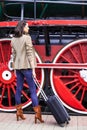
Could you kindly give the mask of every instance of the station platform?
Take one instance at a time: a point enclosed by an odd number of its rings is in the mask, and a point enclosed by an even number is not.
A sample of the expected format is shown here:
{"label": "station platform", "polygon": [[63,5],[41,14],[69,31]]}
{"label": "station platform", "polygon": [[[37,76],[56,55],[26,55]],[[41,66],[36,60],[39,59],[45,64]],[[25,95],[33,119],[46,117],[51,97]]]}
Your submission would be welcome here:
{"label": "station platform", "polygon": [[16,121],[16,117],[15,113],[6,113],[0,112],[0,130],[87,130],[87,116],[70,116],[71,118],[70,123],[67,125],[63,127],[60,127],[56,122],[53,116],[51,115],[42,115],[45,122],[44,123],[40,123],[39,120],[36,125],[34,122],[34,114],[24,114],[26,118],[26,120],[21,120],[21,119],[18,121]]}

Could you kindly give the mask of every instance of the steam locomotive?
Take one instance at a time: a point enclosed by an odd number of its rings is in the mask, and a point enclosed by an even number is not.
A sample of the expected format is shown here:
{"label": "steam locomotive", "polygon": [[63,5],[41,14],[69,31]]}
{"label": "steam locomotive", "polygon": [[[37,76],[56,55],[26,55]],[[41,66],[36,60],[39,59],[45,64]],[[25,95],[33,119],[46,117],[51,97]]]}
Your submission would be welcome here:
{"label": "steam locomotive", "polygon": [[[53,0],[1,0],[0,5],[0,111],[15,111],[15,101],[14,97],[16,89],[16,78],[14,70],[9,69],[8,64],[11,54],[11,48],[10,43],[12,36],[14,33],[14,29],[17,24],[19,20],[27,20],[30,28],[30,33],[34,47],[36,51],[37,66],[36,70],[37,78],[41,86],[44,90],[48,96],[54,93],[54,94],[58,96],[65,107],[70,110],[76,113],[81,114],[87,114],[87,19],[87,2],[82,0],[78,1],[67,0],[59,0],[61,1]],[[22,100],[23,108],[26,108],[32,104],[29,91],[27,84],[25,79],[24,86],[21,96]],[[37,94],[41,102],[42,99],[40,93],[40,89],[37,89]]]}

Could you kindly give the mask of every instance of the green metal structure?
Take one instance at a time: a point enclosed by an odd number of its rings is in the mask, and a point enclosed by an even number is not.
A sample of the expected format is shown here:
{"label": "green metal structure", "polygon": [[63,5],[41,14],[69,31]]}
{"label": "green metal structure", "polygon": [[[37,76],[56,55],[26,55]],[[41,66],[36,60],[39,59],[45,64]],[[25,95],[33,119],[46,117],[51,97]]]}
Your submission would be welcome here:
{"label": "green metal structure", "polygon": [[3,19],[5,15],[6,16],[9,18],[13,17],[14,15],[14,18],[19,18],[20,16],[21,8],[22,8],[24,12],[23,13],[25,14],[23,14],[26,19],[33,19],[35,14],[36,12],[36,14],[35,18],[40,19],[68,19],[66,18],[71,19],[83,19],[87,17],[87,1],[83,0],[78,1],[76,0],[77,1],[67,0],[48,0],[50,1],[46,0],[25,0],[25,3],[24,0],[3,0],[7,2],[1,2],[3,6],[1,8],[1,3],[0,6],[0,16],[2,16],[2,9],[3,11]]}

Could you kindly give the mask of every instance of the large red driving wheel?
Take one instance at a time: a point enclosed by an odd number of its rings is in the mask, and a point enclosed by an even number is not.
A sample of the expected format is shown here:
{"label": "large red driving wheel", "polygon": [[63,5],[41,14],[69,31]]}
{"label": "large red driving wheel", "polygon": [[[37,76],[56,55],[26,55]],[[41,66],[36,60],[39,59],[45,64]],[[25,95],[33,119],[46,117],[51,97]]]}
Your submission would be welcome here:
{"label": "large red driving wheel", "polygon": [[[85,69],[81,69],[77,68],[78,69],[60,68],[61,69],[57,68],[59,69],[51,69],[50,77],[51,85],[55,94],[56,94],[67,108],[75,112],[83,114],[87,114],[87,71],[85,67]],[[64,63],[62,64],[69,63],[84,63],[82,64],[87,63],[87,39],[82,39],[73,42],[67,45],[63,48],[58,53],[54,59],[53,63]]]}
{"label": "large red driving wheel", "polygon": [[[10,39],[0,39],[0,110],[5,111],[15,111],[15,100],[16,84],[16,76],[13,70],[11,70],[13,71],[9,70],[8,66],[8,62],[10,58],[11,52]],[[26,82],[26,80],[25,80],[23,89],[21,94],[21,98],[23,107],[24,108],[31,104],[32,103],[31,100],[30,95],[29,88]],[[42,89],[44,82],[44,70],[39,68],[37,68],[35,69],[36,73],[37,79],[39,82],[41,86]],[[35,53],[36,55],[37,63],[42,63],[42,62],[38,54],[36,53]],[[37,90],[37,95],[41,94],[40,93],[40,91],[38,88]]]}

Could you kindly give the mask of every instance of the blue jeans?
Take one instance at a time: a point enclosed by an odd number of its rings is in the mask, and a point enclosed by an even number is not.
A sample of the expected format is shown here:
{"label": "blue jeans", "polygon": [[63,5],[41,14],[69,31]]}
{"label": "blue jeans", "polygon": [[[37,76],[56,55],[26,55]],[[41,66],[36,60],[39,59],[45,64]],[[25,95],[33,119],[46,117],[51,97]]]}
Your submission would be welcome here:
{"label": "blue jeans", "polygon": [[17,86],[16,90],[15,99],[16,105],[21,104],[21,92],[23,88],[24,78],[26,78],[27,83],[29,87],[31,100],[32,100],[32,106],[35,107],[33,106],[38,106],[38,98],[36,92],[36,88],[32,75],[32,69],[22,69],[20,70],[16,70],[17,82]]}

